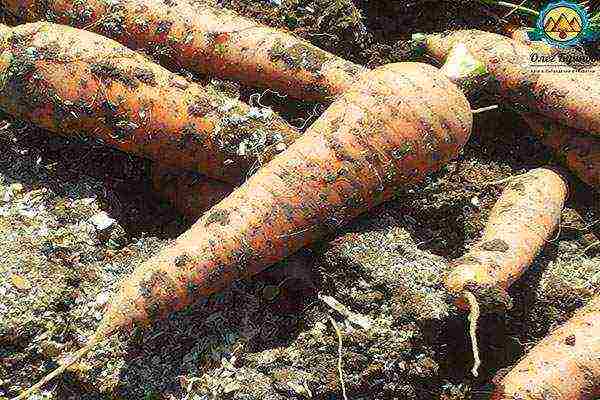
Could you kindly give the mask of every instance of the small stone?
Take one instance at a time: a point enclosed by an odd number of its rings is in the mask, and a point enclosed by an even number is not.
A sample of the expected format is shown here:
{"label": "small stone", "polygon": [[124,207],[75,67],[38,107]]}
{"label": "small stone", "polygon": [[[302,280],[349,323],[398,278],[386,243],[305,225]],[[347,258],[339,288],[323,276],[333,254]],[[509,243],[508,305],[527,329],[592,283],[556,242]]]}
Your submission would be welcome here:
{"label": "small stone", "polygon": [[31,283],[25,278],[21,276],[14,274],[12,274],[11,279],[12,284],[18,289],[21,290],[27,290],[31,289]]}
{"label": "small stone", "polygon": [[114,225],[116,221],[108,216],[107,212],[101,211],[90,218],[90,223],[92,223],[98,231],[105,231]]}
{"label": "small stone", "polygon": [[108,292],[101,292],[96,298],[95,303],[94,301],[94,306],[99,309],[104,307],[107,303],[110,297],[110,293]]}
{"label": "small stone", "polygon": [[471,198],[471,204],[475,207],[480,207],[481,203],[478,197],[477,198],[476,196]]}

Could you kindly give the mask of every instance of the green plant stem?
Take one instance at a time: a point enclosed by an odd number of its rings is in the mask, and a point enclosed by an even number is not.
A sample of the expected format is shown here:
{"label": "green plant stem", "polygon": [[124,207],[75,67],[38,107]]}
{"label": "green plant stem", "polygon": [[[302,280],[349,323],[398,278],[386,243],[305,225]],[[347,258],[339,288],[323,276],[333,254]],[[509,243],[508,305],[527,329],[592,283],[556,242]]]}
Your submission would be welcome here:
{"label": "green plant stem", "polygon": [[494,5],[515,9],[524,13],[527,14],[534,16],[539,16],[540,12],[530,8],[516,4],[508,2],[495,0],[485,0],[484,2],[485,4]]}

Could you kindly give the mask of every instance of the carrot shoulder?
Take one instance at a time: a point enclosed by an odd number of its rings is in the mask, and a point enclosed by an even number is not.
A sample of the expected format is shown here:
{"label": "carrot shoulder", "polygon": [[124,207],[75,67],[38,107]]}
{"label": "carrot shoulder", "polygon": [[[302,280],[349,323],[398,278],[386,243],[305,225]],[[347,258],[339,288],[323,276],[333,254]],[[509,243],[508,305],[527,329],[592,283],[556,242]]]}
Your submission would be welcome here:
{"label": "carrot shoulder", "polygon": [[[563,73],[541,72],[529,67],[533,48],[526,44],[498,34],[474,30],[465,30],[441,34],[415,35],[415,40],[421,43],[428,53],[439,60],[444,60],[455,44],[464,43],[475,58],[484,63],[497,82],[499,91],[505,96],[528,111],[539,113],[567,125],[587,132],[591,135],[600,135],[600,81],[599,76],[600,68],[594,64],[588,72],[577,72],[574,68],[571,73]],[[559,49],[551,49],[546,46],[542,51],[558,53]]]}
{"label": "carrot shoulder", "polygon": [[492,400],[539,400],[549,398],[557,400],[588,400],[597,399],[600,394],[600,297],[595,297],[573,317],[563,325],[552,332],[532,349],[502,380],[492,396]]}
{"label": "carrot shoulder", "polygon": [[50,23],[35,23],[23,25],[10,29],[4,27],[0,41],[0,108],[12,115],[32,122],[41,127],[60,134],[82,134],[96,138],[107,144],[127,152],[147,157],[166,165],[198,171],[215,178],[237,183],[243,180],[250,169],[265,162],[299,136],[299,132],[274,114],[263,109],[252,109],[243,102],[225,97],[210,89],[189,81],[149,61],[144,57],[108,38],[86,31]]}
{"label": "carrot shoulder", "polygon": [[333,98],[346,90],[361,72],[363,68],[324,51],[293,34],[269,27],[237,15],[230,11],[184,0],[121,0],[115,3],[102,0],[89,0],[82,2],[59,0],[44,2],[36,0],[4,0],[6,9],[16,15],[21,22],[33,22],[50,18],[51,21],[93,31],[112,38],[131,48],[153,54],[171,64],[194,71],[240,81],[253,85],[271,88],[301,99],[325,100]]}

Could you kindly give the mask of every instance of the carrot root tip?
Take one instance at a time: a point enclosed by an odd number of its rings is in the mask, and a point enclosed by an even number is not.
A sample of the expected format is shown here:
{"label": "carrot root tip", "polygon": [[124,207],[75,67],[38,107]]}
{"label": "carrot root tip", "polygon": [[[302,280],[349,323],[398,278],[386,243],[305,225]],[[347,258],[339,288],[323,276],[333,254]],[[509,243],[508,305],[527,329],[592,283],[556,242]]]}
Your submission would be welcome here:
{"label": "carrot root tip", "polygon": [[35,384],[11,400],[24,400],[29,398],[33,394],[43,387],[47,383],[56,377],[62,374],[71,366],[80,360],[94,347],[102,340],[102,337],[98,335],[94,335],[84,347],[75,352],[69,360],[45,376]]}
{"label": "carrot root tip", "polygon": [[474,362],[473,361],[473,366],[471,371],[474,377],[478,377],[478,372],[481,362],[477,338],[477,332],[478,322],[480,314],[480,309],[478,301],[474,294],[469,291],[466,291],[462,294],[469,304],[470,310],[468,320],[469,318],[469,334],[471,342]]}

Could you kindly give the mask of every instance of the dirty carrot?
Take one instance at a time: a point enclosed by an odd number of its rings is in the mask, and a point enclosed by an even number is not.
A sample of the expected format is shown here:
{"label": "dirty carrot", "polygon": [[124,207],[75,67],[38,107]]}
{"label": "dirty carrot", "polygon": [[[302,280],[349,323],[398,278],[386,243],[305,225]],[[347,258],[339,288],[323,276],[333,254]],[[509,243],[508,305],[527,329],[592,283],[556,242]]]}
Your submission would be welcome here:
{"label": "dirty carrot", "polygon": [[126,152],[147,157],[166,165],[198,171],[215,178],[235,183],[241,182],[252,168],[267,161],[299,136],[299,132],[266,108],[252,108],[243,102],[222,96],[214,90],[189,81],[151,62],[141,55],[103,36],[70,27],[49,23],[32,23],[10,28],[2,26],[0,30],[0,109],[58,134],[87,135]]}
{"label": "dirty carrot", "polygon": [[[451,49],[458,43],[464,43],[474,57],[485,64],[497,83],[499,92],[513,103],[520,106],[524,112],[535,112],[556,120],[565,125],[580,129],[592,135],[600,135],[600,67],[581,54],[570,54],[553,48],[554,54],[544,54],[542,58],[526,44],[498,34],[474,30],[465,30],[439,34],[415,34],[414,41],[420,43],[429,54],[440,61],[445,59]],[[558,61],[559,55],[562,60],[578,63],[588,67],[582,71],[572,68],[570,73],[560,73],[546,72],[542,69],[532,66],[532,60],[544,63]],[[560,66],[563,70],[571,68],[567,66]],[[540,58],[535,60],[531,57]]]}
{"label": "dirty carrot", "polygon": [[552,332],[532,349],[501,381],[492,396],[492,400],[533,400],[551,398],[557,400],[588,400],[597,399],[600,394],[600,296],[592,299],[567,322]]}
{"label": "dirty carrot", "polygon": [[47,19],[51,21],[93,31],[112,38],[133,49],[145,51],[166,63],[198,72],[255,85],[274,89],[300,99],[322,100],[331,99],[345,91],[361,72],[363,68],[325,51],[290,33],[263,25],[227,10],[184,0],[122,0],[109,2],[104,0],[88,0],[84,2],[75,2],[68,0],[43,1],[33,0],[4,0],[5,8],[21,22],[34,22]]}
{"label": "dirty carrot", "polygon": [[554,151],[562,162],[565,165],[584,182],[593,187],[600,188],[600,139],[591,136],[574,128],[568,127],[542,116],[525,112],[522,116],[526,122],[541,141],[543,143]]}
{"label": "dirty carrot", "polygon": [[234,186],[193,172],[179,170],[175,170],[157,165],[152,167],[152,178],[153,188],[159,196],[170,203],[177,211],[190,220],[195,220],[214,205],[226,197],[234,190]]}
{"label": "dirty carrot", "polygon": [[[468,138],[472,128],[472,115],[468,101],[459,88],[433,66],[416,63],[393,64],[368,72],[332,104],[311,127],[286,150],[261,168],[230,195],[208,211],[170,246],[140,266],[123,282],[119,291],[112,300],[96,332],[70,362],[74,362],[98,343],[118,330],[138,326],[148,326],[154,321],[228,286],[233,280],[250,277],[305,246],[335,231],[359,214],[391,198],[398,187],[413,185],[457,156]],[[22,399],[68,367],[68,362],[17,398]]]}
{"label": "dirty carrot", "polygon": [[567,183],[559,173],[547,168],[537,168],[512,180],[504,190],[491,211],[481,239],[463,256],[452,263],[452,268],[445,280],[445,285],[449,292],[456,297],[458,307],[471,310],[471,336],[474,346],[475,363],[472,374],[476,375],[479,362],[474,331],[477,321],[478,311],[481,305],[484,311],[501,307],[510,306],[510,300],[506,292],[509,286],[523,274],[551,236],[559,224],[562,211],[568,192]]}

